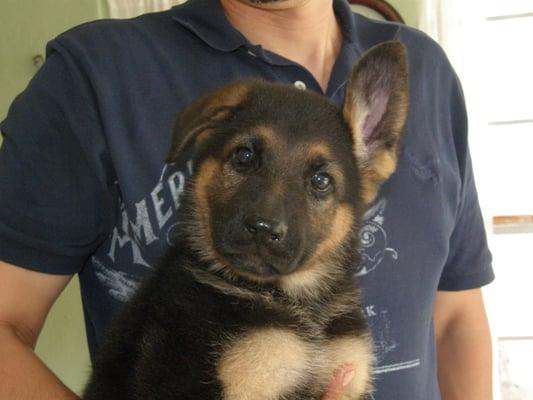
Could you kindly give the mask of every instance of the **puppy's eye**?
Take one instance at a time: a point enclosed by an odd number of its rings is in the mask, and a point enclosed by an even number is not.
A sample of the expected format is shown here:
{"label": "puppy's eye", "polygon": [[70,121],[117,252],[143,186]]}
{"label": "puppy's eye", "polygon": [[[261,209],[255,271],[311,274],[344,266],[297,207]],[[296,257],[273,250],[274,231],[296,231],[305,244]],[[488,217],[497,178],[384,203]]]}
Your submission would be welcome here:
{"label": "puppy's eye", "polygon": [[250,149],[246,147],[240,147],[235,151],[234,156],[232,161],[235,168],[239,170],[245,169],[251,166],[255,159],[255,153]]}
{"label": "puppy's eye", "polygon": [[325,192],[329,190],[330,190],[332,183],[333,179],[330,175],[326,173],[320,172],[321,173],[316,173],[311,179],[311,183],[314,189],[320,192]]}

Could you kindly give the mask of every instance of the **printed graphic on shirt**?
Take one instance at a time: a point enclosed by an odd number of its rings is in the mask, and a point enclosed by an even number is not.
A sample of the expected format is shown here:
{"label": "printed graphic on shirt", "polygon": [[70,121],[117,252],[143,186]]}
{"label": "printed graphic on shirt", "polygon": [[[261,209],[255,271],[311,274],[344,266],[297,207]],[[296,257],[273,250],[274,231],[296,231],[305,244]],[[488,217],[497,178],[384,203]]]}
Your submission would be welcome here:
{"label": "printed graphic on shirt", "polygon": [[122,302],[126,302],[137,289],[140,283],[136,277],[130,274],[104,267],[104,265],[97,257],[93,256],[92,259],[93,264],[96,270],[96,277],[109,288],[108,293],[114,298]]}
{"label": "printed graphic on shirt", "polygon": [[108,288],[108,294],[117,301],[124,302],[128,300],[139,284],[140,277],[124,272],[119,269],[121,265],[126,266],[132,264],[150,270],[166,247],[171,246],[175,243],[178,223],[172,219],[179,207],[186,180],[192,174],[192,164],[189,160],[184,170],[174,170],[171,165],[165,165],[157,183],[147,196],[143,198],[128,209],[123,199],[120,199],[119,209],[120,213],[117,223],[109,239],[106,251],[106,257],[93,257],[92,262],[95,268],[97,277],[102,284]]}
{"label": "printed graphic on shirt", "polygon": [[364,216],[365,221],[360,233],[362,255],[362,260],[357,269],[356,276],[363,276],[375,270],[381,263],[385,257],[390,256],[395,260],[399,257],[396,250],[388,247],[387,234],[383,227],[384,219],[384,212],[387,204],[386,199],[381,199],[367,211]]}
{"label": "printed graphic on shirt", "polygon": [[419,358],[415,358],[400,362],[388,363],[384,362],[385,359],[391,359],[395,350],[399,349],[399,344],[392,335],[391,328],[391,320],[387,309],[376,310],[374,305],[365,306],[365,313],[371,329],[373,333],[374,347],[376,353],[377,365],[374,371],[377,374],[383,374],[418,367],[421,363]]}
{"label": "printed graphic on shirt", "polygon": [[[362,261],[357,270],[355,276],[359,277],[367,275],[377,270],[387,257],[394,261],[398,260],[399,256],[397,249],[389,247],[387,233],[384,227],[387,200],[383,198],[365,212],[363,226],[360,233],[361,243],[361,257]],[[393,352],[398,349],[400,345],[397,340],[393,337],[389,309],[378,309],[376,305],[369,304],[364,307],[364,312],[373,334],[374,346],[376,353],[377,365],[374,372],[378,374],[388,373],[417,367],[421,364],[419,358],[389,364],[383,361],[393,359]]]}
{"label": "printed graphic on shirt", "polygon": [[374,350],[382,357],[388,353],[396,349],[398,345],[396,341],[392,338],[391,333],[390,319],[388,317],[388,311],[386,310],[377,311],[374,305],[364,307],[364,311],[365,315],[374,333]]}

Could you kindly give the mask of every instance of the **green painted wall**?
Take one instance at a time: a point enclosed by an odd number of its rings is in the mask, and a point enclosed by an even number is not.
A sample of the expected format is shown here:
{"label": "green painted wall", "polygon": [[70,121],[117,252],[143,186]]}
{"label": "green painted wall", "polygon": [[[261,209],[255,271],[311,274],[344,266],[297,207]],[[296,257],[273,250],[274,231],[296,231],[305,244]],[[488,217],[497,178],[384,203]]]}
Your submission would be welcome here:
{"label": "green painted wall", "polygon": [[[36,71],[33,61],[34,55],[43,54],[46,43],[60,33],[78,24],[108,15],[106,0],[0,0],[0,119],[4,118],[14,97],[23,90]],[[36,352],[71,389],[79,393],[87,378],[90,368],[83,321],[78,280],[74,278],[52,309],[38,342]],[[404,17],[409,25],[415,26],[418,18],[419,3],[423,0],[388,0]]]}
{"label": "green painted wall", "polygon": [[419,16],[420,6],[423,0],[388,0],[388,4],[389,3],[398,10],[404,19],[407,25],[415,27],[417,26]]}
{"label": "green painted wall", "polygon": [[61,380],[73,391],[80,394],[90,373],[90,362],[86,339],[80,295],[79,282],[76,275],[72,280],[53,306],[38,341],[36,348],[36,353]]}
{"label": "green painted wall", "polygon": [[34,56],[40,54],[44,55],[44,51],[46,43],[60,33],[78,24],[98,18],[105,13],[105,0],[1,0],[0,5],[0,98],[0,119],[4,118],[13,97],[22,91],[36,71],[33,61]]}

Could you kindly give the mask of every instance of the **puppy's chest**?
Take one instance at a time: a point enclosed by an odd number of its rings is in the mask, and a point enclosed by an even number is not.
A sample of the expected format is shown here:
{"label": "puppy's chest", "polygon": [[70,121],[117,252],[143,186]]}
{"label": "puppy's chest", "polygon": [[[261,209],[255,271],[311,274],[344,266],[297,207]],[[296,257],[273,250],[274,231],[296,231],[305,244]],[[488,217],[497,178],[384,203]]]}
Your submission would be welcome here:
{"label": "puppy's chest", "polygon": [[292,323],[288,325],[270,325],[246,329],[226,342],[223,346],[217,366],[218,377],[223,386],[224,400],[273,400],[281,398],[294,398],[299,393],[306,393],[305,398],[320,399],[325,388],[332,378],[335,370],[345,364],[351,364],[357,367],[358,377],[350,389],[346,399],[358,399],[359,394],[367,392],[370,382],[369,376],[372,363],[372,347],[368,334],[360,329],[345,330],[341,335],[331,335],[327,333],[328,327],[338,319],[351,316],[344,314],[357,311],[352,301],[344,302],[340,301],[318,307],[290,307],[285,310]]}

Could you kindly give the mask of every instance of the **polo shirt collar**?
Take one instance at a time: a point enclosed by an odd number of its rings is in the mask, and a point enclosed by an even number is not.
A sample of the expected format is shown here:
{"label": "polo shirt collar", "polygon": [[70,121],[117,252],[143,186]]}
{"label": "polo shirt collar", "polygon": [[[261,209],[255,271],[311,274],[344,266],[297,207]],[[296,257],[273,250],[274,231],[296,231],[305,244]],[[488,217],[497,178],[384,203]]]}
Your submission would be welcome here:
{"label": "polo shirt collar", "polygon": [[172,18],[183,26],[191,31],[207,44],[212,47],[220,51],[231,52],[242,46],[248,44],[247,39],[231,25],[224,13],[221,5],[218,0],[188,0],[183,4],[172,9]]}
{"label": "polo shirt collar", "polygon": [[[218,0],[189,0],[183,4],[172,9],[172,18],[195,34],[208,45],[218,50],[228,52],[233,51],[242,46],[250,46],[250,44],[244,36],[231,25],[224,13],[221,5]],[[333,5],[337,17],[342,31],[345,43],[353,44],[356,29],[352,11],[346,0],[334,0]]]}

